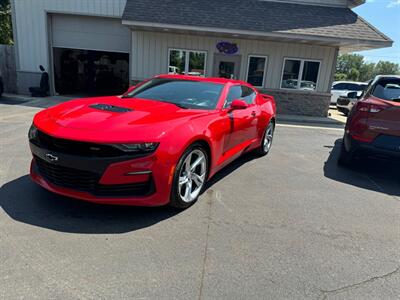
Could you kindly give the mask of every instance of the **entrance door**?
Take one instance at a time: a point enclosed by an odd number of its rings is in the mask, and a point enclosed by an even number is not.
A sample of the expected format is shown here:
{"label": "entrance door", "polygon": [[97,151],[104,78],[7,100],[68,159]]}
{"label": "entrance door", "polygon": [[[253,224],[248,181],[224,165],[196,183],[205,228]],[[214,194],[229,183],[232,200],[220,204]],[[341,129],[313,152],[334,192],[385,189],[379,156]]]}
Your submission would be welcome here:
{"label": "entrance door", "polygon": [[213,77],[219,77],[231,79],[239,79],[240,73],[241,56],[239,55],[232,55],[214,54],[214,58]]}

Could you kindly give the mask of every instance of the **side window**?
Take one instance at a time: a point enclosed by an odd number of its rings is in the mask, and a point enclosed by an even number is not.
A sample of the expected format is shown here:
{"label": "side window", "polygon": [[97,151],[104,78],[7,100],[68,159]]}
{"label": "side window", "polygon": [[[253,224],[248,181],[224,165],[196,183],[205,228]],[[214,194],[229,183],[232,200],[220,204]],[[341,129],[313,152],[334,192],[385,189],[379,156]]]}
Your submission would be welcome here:
{"label": "side window", "polygon": [[232,102],[233,101],[238,99],[243,100],[248,104],[253,104],[256,96],[256,94],[254,90],[246,86],[232,86],[228,94],[226,102],[224,108],[229,107]]}
{"label": "side window", "polygon": [[242,86],[242,97],[245,102],[249,105],[254,103],[254,100],[256,96],[256,94],[254,90],[248,87],[244,86]]}
{"label": "side window", "polygon": [[237,99],[241,99],[242,97],[242,91],[241,86],[234,86],[230,88],[225,104],[225,108],[229,107],[232,102]]}

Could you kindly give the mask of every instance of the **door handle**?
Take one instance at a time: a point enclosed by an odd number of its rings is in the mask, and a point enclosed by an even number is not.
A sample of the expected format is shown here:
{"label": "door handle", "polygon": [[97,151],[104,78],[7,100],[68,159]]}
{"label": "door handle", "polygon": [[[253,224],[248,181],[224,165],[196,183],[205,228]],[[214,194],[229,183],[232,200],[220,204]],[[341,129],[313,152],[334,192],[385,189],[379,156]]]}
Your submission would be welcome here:
{"label": "door handle", "polygon": [[254,111],[252,111],[251,115],[252,117],[256,117],[256,112]]}

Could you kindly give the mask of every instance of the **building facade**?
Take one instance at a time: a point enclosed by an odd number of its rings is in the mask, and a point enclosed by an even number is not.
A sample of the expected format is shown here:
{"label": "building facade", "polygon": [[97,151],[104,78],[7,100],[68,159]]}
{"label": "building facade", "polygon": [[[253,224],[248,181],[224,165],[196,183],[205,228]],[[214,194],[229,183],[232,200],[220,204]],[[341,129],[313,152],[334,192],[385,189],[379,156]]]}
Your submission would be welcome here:
{"label": "building facade", "polygon": [[272,1],[252,0],[221,0],[217,1],[173,0],[167,1],[153,0],[12,0],[14,31],[17,55],[18,91],[26,94],[29,87],[38,83],[41,75],[37,66],[43,65],[51,76],[51,94],[82,95],[121,93],[128,85],[162,73],[182,73],[200,76],[237,78],[249,82],[260,89],[275,96],[279,113],[326,116],[329,107],[330,91],[338,53],[392,46],[392,41],[353,12],[350,8],[365,3],[360,0],[337,0],[333,1],[313,0]]}

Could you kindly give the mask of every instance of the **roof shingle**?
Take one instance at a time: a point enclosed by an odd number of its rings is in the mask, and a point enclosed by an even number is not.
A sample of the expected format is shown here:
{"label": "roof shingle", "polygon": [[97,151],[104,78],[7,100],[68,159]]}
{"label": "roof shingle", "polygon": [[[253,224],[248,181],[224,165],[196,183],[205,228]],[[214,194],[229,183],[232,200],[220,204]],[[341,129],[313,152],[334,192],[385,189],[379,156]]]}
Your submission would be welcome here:
{"label": "roof shingle", "polygon": [[257,32],[294,34],[335,38],[360,39],[381,42],[391,42],[389,38],[371,25],[366,22],[350,9],[346,8],[295,4],[254,0],[132,0],[128,0],[123,16],[123,20],[130,21],[202,27],[208,27],[235,30],[241,30]]}

